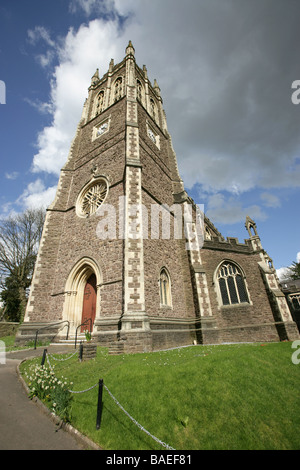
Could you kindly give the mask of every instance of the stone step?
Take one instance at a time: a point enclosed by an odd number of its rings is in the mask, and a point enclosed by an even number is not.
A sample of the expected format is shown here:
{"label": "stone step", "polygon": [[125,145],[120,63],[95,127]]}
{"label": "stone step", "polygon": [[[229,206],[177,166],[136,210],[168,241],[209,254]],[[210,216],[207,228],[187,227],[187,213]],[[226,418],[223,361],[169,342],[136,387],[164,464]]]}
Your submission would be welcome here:
{"label": "stone step", "polygon": [[[58,345],[56,344],[63,345],[70,345],[74,346],[75,344],[75,335],[72,335],[67,339],[60,338],[51,343],[51,345]],[[78,335],[77,338],[77,345],[78,345],[82,342],[86,342],[86,340],[85,335]]]}
{"label": "stone step", "polygon": [[109,346],[109,351],[108,351],[110,355],[117,355],[124,354],[124,344],[122,343],[115,343]]}

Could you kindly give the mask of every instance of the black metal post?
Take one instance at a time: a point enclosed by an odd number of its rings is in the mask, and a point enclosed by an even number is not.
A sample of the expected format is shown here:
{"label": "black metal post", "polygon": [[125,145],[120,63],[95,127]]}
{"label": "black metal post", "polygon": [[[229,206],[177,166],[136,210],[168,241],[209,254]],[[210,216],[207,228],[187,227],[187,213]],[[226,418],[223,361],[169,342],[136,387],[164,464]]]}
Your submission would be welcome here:
{"label": "black metal post", "polygon": [[79,354],[79,360],[82,361],[83,355],[83,345],[81,341],[80,345]]}
{"label": "black metal post", "polygon": [[47,352],[47,349],[44,349],[41,363],[41,366],[44,366],[45,361]]}
{"label": "black metal post", "polygon": [[103,384],[103,379],[100,379],[99,382],[98,397],[97,412],[96,429],[98,430],[100,429],[102,412],[102,402]]}

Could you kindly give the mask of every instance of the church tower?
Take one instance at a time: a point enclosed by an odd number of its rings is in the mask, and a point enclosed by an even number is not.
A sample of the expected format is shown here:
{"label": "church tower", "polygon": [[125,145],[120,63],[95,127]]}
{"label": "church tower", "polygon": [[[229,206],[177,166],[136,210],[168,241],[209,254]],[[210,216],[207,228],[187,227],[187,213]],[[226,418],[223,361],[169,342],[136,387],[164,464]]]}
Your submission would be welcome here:
{"label": "church tower", "polygon": [[[268,297],[271,285],[263,280],[259,263],[263,261],[263,250],[256,237],[240,244],[234,239],[224,239],[211,222],[200,214],[197,207],[187,194],[178,172],[176,157],[168,131],[161,93],[156,79],[152,85],[148,78],[146,67],[140,68],[135,61],[135,49],[130,41],[123,61],[115,65],[112,59],[108,70],[100,79],[98,68],[93,76],[81,117],[66,163],[61,172],[55,199],[48,209],[33,278],[24,322],[19,331],[18,341],[23,342],[34,337],[39,328],[41,337],[54,335],[58,338],[64,336],[68,326],[71,334],[78,330],[91,329],[93,340],[115,352],[139,352],[200,342],[204,343],[221,342],[225,340],[278,340],[278,321],[282,326],[289,324],[289,337],[294,334],[294,327],[288,314],[274,319],[272,303]],[[283,298],[277,294],[277,313],[285,308]],[[269,270],[264,269],[264,280],[268,279]]]}
{"label": "church tower", "polygon": [[[84,330],[92,323],[93,340],[109,346],[117,341],[128,350],[152,350],[153,343],[162,344],[160,329],[170,322],[177,331],[184,326],[188,333],[186,341],[190,342],[189,324],[195,321],[192,285],[188,258],[183,259],[184,239],[161,239],[154,227],[151,240],[151,209],[153,222],[162,218],[162,210],[155,212],[151,207],[171,207],[185,192],[178,172],[176,158],[168,131],[159,87],[156,81],[151,86],[145,65],[142,70],[136,63],[134,46],[129,42],[124,60],[116,66],[111,59],[108,72],[100,79],[98,69],[93,76],[79,125],[66,163],[61,172],[55,199],[48,209],[24,323],[20,333],[23,340],[32,335],[34,330],[48,325],[65,335],[68,321],[72,332],[85,320]],[[154,325],[157,319],[157,340],[153,340],[150,322]],[[174,229],[174,214],[169,212],[171,234]],[[103,206],[107,211],[101,215],[99,211]],[[160,325],[159,318],[164,318],[165,325]],[[177,317],[179,324],[173,323]]]}

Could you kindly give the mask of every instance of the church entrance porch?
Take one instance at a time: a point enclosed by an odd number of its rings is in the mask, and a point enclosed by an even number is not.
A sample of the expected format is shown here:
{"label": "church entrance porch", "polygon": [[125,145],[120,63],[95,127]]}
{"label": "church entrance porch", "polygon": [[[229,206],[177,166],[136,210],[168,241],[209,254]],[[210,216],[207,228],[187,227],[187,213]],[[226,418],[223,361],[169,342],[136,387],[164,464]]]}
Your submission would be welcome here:
{"label": "church entrance porch", "polygon": [[63,320],[68,320],[70,323],[70,334],[76,334],[76,330],[80,327],[80,332],[84,332],[85,330],[92,331],[95,321],[100,317],[100,293],[101,273],[97,264],[91,258],[83,258],[75,264],[69,275],[66,285],[65,292],[65,298],[63,312]]}

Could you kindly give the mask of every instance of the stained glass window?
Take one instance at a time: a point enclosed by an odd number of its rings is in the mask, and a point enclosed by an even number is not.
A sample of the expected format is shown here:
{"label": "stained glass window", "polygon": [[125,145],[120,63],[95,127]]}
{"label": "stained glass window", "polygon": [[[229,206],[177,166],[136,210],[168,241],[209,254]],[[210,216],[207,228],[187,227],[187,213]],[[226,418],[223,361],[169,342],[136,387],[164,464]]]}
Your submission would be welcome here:
{"label": "stained glass window", "polygon": [[219,269],[217,279],[218,277],[219,286],[223,305],[237,304],[244,303],[249,303],[249,300],[246,288],[244,279],[241,272],[235,264],[231,263],[223,263]]}

